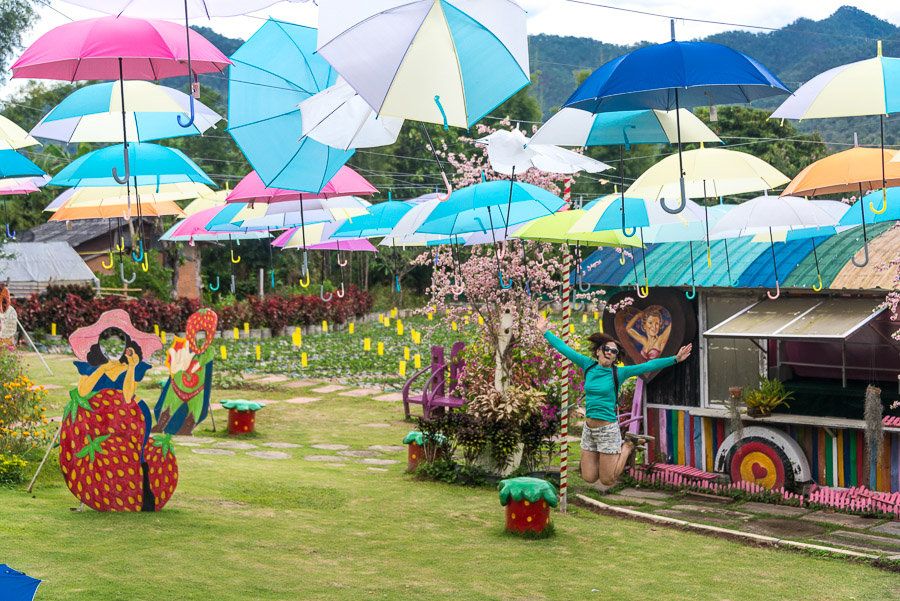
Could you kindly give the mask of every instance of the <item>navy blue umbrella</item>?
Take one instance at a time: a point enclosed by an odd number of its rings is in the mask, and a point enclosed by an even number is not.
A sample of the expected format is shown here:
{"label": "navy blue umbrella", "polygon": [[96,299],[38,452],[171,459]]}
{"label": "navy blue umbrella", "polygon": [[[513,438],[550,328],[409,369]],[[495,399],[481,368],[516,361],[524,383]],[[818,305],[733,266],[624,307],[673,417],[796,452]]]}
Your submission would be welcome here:
{"label": "navy blue umbrella", "polygon": [[[789,89],[761,64],[742,53],[722,45],[702,42],[679,42],[674,39],[674,21],[672,21],[672,42],[644,47],[606,63],[591,74],[563,105],[596,113],[644,109],[675,110],[705,105],[744,103],[759,99],[792,93]],[[681,180],[681,204],[675,209],[669,209],[661,199],[663,207],[670,213],[680,212],[684,208],[686,198],[683,174]],[[680,118],[677,122],[679,158],[681,153]]]}
{"label": "navy blue umbrella", "polygon": [[32,601],[38,587],[41,581],[9,567],[7,564],[0,564],[0,599],[7,601]]}

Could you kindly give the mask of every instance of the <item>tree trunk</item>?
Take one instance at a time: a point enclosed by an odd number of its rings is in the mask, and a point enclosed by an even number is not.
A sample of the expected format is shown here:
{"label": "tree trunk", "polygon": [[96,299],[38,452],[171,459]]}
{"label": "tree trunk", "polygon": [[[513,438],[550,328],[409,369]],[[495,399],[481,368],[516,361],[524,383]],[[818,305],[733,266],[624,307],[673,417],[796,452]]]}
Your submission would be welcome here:
{"label": "tree trunk", "polygon": [[506,363],[505,357],[507,349],[512,339],[512,332],[513,316],[508,310],[501,315],[499,327],[497,351],[495,361],[494,387],[499,393],[505,393],[509,386],[509,367]]}

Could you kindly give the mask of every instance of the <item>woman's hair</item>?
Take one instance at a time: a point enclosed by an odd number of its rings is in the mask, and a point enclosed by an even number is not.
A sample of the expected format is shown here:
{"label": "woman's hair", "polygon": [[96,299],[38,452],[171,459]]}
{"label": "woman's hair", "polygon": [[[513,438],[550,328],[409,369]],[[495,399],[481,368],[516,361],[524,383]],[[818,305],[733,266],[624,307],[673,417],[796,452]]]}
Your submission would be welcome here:
{"label": "woman's hair", "polygon": [[624,347],[618,340],[602,332],[597,332],[587,337],[591,345],[591,356],[596,357],[599,349],[607,343],[614,343],[619,350],[622,351]]}
{"label": "woman's hair", "polygon": [[[87,363],[93,367],[98,367],[108,362],[109,360],[102,351],[100,344],[100,338],[91,346],[86,358]],[[101,335],[109,331],[113,331],[117,332],[123,337],[125,344],[125,348],[121,356],[118,361],[122,363],[126,363],[126,356],[125,352],[129,347],[133,350],[140,360],[142,360],[142,352],[139,345],[131,339],[129,335],[117,328],[112,328],[104,331]]]}

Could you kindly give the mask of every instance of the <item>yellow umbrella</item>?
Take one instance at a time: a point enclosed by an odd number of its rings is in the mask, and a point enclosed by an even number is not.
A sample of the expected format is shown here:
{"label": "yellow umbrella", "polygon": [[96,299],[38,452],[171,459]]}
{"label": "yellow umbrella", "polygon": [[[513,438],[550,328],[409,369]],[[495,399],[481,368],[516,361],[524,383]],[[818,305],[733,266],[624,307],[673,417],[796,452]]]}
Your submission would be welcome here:
{"label": "yellow umbrella", "polygon": [[6,117],[0,116],[0,150],[14,150],[40,144],[36,139],[31,136],[24,130]]}
{"label": "yellow umbrella", "polygon": [[[62,205],[61,201],[65,201],[65,206],[72,208],[82,208],[99,207],[107,205],[128,205],[128,197],[125,186],[112,186],[108,187],[86,187],[67,190],[44,210],[51,211],[58,210]],[[209,198],[216,193],[206,185],[193,182],[163,184],[158,187],[151,185],[138,187],[137,191],[141,200],[141,205],[182,200],[202,198]],[[131,190],[133,195],[135,190]]]}

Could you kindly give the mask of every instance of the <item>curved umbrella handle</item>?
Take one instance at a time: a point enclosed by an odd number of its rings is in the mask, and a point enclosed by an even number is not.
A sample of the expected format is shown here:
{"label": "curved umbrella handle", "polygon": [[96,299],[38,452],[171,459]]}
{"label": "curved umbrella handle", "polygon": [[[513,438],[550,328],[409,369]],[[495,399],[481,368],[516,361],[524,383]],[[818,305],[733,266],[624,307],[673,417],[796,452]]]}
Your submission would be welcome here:
{"label": "curved umbrella handle", "polygon": [[583,279],[579,272],[578,283],[578,290],[581,292],[588,292],[591,288],[590,284],[586,284]]}
{"label": "curved umbrella handle", "polygon": [[624,250],[620,253],[620,257],[619,261],[621,265],[625,265],[626,263],[625,257]]}
{"label": "curved umbrella handle", "polygon": [[441,196],[439,193],[436,197],[438,201],[447,201],[451,197],[453,189],[447,177],[446,173],[442,171],[441,175],[444,183],[447,189],[447,193],[446,196]]}
{"label": "curved umbrella handle", "polygon": [[818,277],[818,284],[813,286],[813,290],[817,292],[822,290],[823,287],[822,278],[820,274],[816,277]]}
{"label": "curved umbrella handle", "polygon": [[779,282],[780,281],[776,280],[776,291],[774,295],[773,295],[771,291],[767,291],[767,297],[772,300],[778,299],[780,296],[780,287]]}
{"label": "curved umbrella handle", "polygon": [[395,275],[395,283],[396,291],[399,292],[401,291],[400,279],[399,276]]}
{"label": "curved umbrella handle", "polygon": [[124,252],[125,245],[124,244],[124,238],[120,237],[116,244],[114,248],[116,252]]}
{"label": "curved umbrella handle", "polygon": [[220,285],[220,278],[221,277],[217,276],[216,285],[214,288],[211,283],[208,284],[211,291],[216,291],[219,289]]}
{"label": "curved umbrella handle", "polygon": [[635,227],[631,228],[631,233],[628,233],[628,232],[625,226],[623,225],[621,229],[623,236],[630,238],[630,237],[634,237],[636,234],[637,228]]}
{"label": "curved umbrella handle", "polygon": [[236,264],[240,262],[241,260],[241,256],[237,256],[236,260],[235,257],[233,249],[231,249],[231,256],[230,258],[232,263]]}
{"label": "curved umbrella handle", "polygon": [[6,233],[7,237],[11,239],[15,239],[16,237],[16,232],[10,230],[10,226],[8,222],[6,225]]}
{"label": "curved umbrella handle", "polygon": [[642,299],[647,298],[649,295],[649,286],[644,285],[646,286],[637,286],[637,296]]}
{"label": "curved umbrella handle", "polygon": [[739,277],[738,279],[734,279],[730,280],[730,283],[732,287],[738,287]]}
{"label": "curved umbrella handle", "polygon": [[576,311],[580,311],[583,307],[585,303],[583,300],[581,301],[578,300],[577,297],[573,297],[572,302],[572,309]]}
{"label": "curved umbrella handle", "polygon": [[449,288],[451,293],[455,296],[460,296],[465,292],[465,288],[464,284],[460,283],[461,284],[451,284]]}
{"label": "curved umbrella handle", "polygon": [[236,291],[235,277],[232,273],[231,277],[230,288],[230,293],[235,295]]}
{"label": "curved umbrella handle", "polygon": [[[130,203],[127,210],[123,210],[123,217],[124,221],[128,222],[132,219]],[[124,243],[123,241],[123,246],[122,250],[124,250]]]}
{"label": "curved umbrella handle", "polygon": [[348,260],[343,258],[343,262],[340,255],[341,254],[338,254],[337,261],[338,266],[343,267],[347,265],[348,264]]}
{"label": "curved umbrella handle", "polygon": [[507,282],[505,284],[503,278],[502,269],[501,269],[497,271],[499,272],[499,274],[500,284],[502,289],[508,289],[511,287],[512,281],[511,283],[511,278],[508,278]]}
{"label": "curved umbrella handle", "polygon": [[114,265],[114,261],[112,252],[110,249],[109,254],[109,265],[108,265],[103,261],[101,261],[101,264],[104,269],[111,269]]}
{"label": "curved umbrella handle", "polygon": [[140,264],[143,272],[147,273],[149,270],[148,254],[144,254],[143,259]]}
{"label": "curved umbrella handle", "polygon": [[672,214],[677,214],[684,210],[686,203],[684,198],[682,197],[679,204],[676,208],[672,209],[666,205],[666,200],[663,198],[660,199],[660,203],[662,207],[667,213]]}
{"label": "curved umbrella handle", "polygon": [[274,289],[276,286],[275,277],[275,273],[274,269],[270,269],[270,279],[271,287]]}
{"label": "curved umbrella handle", "polygon": [[692,284],[692,288],[690,292],[685,292],[687,299],[692,300],[695,298],[696,294],[696,288],[694,284]]}
{"label": "curved umbrella handle", "polygon": [[876,214],[881,214],[885,212],[887,208],[886,194],[886,190],[883,188],[883,202],[880,210],[876,210],[872,202],[869,203],[869,207],[872,212]]}
{"label": "curved umbrella handle", "polygon": [[305,275],[306,278],[305,283],[301,276],[301,278],[299,281],[300,286],[304,288],[308,288],[310,281],[309,272],[307,271]]}
{"label": "curved umbrella handle", "polygon": [[189,94],[189,107],[190,112],[189,115],[189,119],[186,123],[182,121],[182,115],[180,114],[177,115],[177,121],[179,125],[183,128],[189,128],[194,124],[195,116],[194,98],[193,94]]}
{"label": "curved umbrella handle", "polygon": [[855,253],[851,260],[853,264],[858,267],[863,267],[867,265],[869,261],[868,242],[866,241],[864,245],[864,253],[865,251],[864,259],[862,263],[857,263],[855,257]]}
{"label": "curved umbrella handle", "polygon": [[130,279],[126,279],[124,275],[124,261],[120,265],[120,278],[123,283],[129,284],[135,281],[137,276],[137,272],[135,271]]}
{"label": "curved umbrella handle", "polygon": [[341,282],[341,288],[340,292],[336,292],[335,294],[336,294],[338,298],[344,298],[345,294],[344,284],[345,283]]}
{"label": "curved umbrella handle", "polygon": [[139,263],[143,261],[145,252],[144,254],[143,242],[141,239],[139,242],[140,255],[135,257],[135,253],[133,249],[132,253],[132,257],[134,261]]}
{"label": "curved umbrella handle", "polygon": [[434,100],[442,116],[443,120],[443,129],[448,130],[449,128],[446,113],[440,101],[440,96],[435,94]]}
{"label": "curved umbrella handle", "polygon": [[324,287],[321,283],[320,286],[320,298],[325,302],[330,302],[332,299],[332,293],[324,293]]}
{"label": "curved umbrella handle", "polygon": [[122,185],[127,184],[131,176],[128,149],[128,145],[124,144],[123,148],[124,162],[124,176],[120,178],[116,167],[112,167],[112,175],[116,182]]}
{"label": "curved umbrella handle", "polygon": [[497,248],[496,253],[496,257],[501,260],[505,258],[506,254],[506,249],[505,244],[506,246],[505,240],[504,242],[500,244]]}

